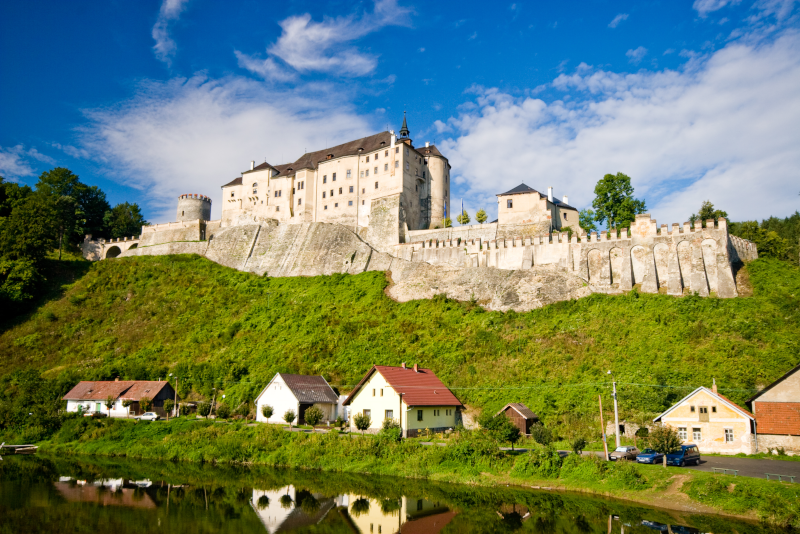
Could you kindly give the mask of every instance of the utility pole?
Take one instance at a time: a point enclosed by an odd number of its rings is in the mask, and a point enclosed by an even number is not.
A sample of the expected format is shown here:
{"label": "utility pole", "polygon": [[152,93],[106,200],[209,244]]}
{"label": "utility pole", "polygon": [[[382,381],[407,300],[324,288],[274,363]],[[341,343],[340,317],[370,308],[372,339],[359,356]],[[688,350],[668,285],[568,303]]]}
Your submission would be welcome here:
{"label": "utility pole", "polygon": [[621,443],[620,442],[619,428],[620,430],[618,411],[618,403],[617,399],[616,382],[614,376],[609,369],[608,374],[612,376],[613,395],[614,403],[615,427],[616,447],[620,447]]}
{"label": "utility pole", "polygon": [[604,447],[606,461],[609,461],[609,456],[604,421],[603,417],[602,400],[601,395],[598,396],[599,402],[600,415],[601,429],[602,439]]}

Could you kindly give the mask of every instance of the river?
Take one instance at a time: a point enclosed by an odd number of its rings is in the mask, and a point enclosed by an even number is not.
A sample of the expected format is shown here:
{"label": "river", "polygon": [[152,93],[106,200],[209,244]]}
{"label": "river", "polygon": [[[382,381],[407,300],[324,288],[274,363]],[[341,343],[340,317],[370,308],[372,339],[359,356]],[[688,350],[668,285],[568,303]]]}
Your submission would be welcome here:
{"label": "river", "polygon": [[81,457],[5,456],[0,465],[0,534],[50,533],[141,534],[152,532],[176,534],[293,532],[297,533],[402,534],[417,533],[492,533],[519,532],[548,533],[675,533],[754,534],[776,532],[759,524],[715,515],[702,515],[651,508],[620,501],[547,491],[516,488],[486,488],[386,477],[263,468],[225,467],[195,464]]}

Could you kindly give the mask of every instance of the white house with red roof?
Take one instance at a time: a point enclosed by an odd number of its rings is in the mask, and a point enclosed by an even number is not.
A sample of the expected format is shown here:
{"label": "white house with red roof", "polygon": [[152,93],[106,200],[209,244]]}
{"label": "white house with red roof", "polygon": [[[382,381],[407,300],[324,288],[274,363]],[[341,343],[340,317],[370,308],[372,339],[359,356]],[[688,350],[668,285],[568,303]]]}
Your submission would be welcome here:
{"label": "white house with red roof", "polygon": [[350,407],[350,420],[351,430],[355,430],[353,416],[358,413],[365,413],[371,417],[371,425],[368,431],[377,432],[381,427],[385,419],[393,419],[398,421],[405,437],[414,437],[427,429],[433,432],[440,432],[454,428],[460,420],[460,410],[464,406],[430,369],[425,369],[418,366],[408,367],[404,364],[400,367],[386,366],[373,366],[346,399],[344,405]]}
{"label": "white house with red roof", "polygon": [[[176,400],[175,391],[167,381],[116,381],[81,381],[66,394],[62,399],[67,401],[66,411],[87,413],[98,412],[115,417],[125,417],[142,413],[139,402],[143,398],[148,398],[153,402],[149,410],[157,413],[161,416],[165,416],[164,401],[168,399]],[[105,402],[110,396],[114,403],[110,411],[106,406]],[[125,400],[129,400],[133,403],[128,407],[122,406]]]}

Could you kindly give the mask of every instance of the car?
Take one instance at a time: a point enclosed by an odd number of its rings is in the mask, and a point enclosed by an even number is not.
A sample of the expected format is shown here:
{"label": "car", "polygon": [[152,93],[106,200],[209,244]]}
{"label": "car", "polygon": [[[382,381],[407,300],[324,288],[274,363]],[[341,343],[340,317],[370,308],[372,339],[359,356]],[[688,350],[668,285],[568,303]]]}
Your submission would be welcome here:
{"label": "car", "polygon": [[611,461],[622,460],[635,460],[640,451],[639,449],[633,446],[620,446],[613,451],[609,454],[609,458]]}
{"label": "car", "polygon": [[636,457],[637,463],[650,464],[658,464],[663,463],[663,459],[664,455],[650,448],[646,448]]}
{"label": "car", "polygon": [[101,418],[108,417],[108,414],[103,412],[96,411],[94,412],[85,412],[82,417]]}
{"label": "car", "polygon": [[157,413],[153,412],[146,412],[136,417],[136,419],[146,421],[155,421],[159,419],[159,415]]}
{"label": "car", "polygon": [[699,465],[701,457],[698,447],[694,444],[688,444],[686,445],[682,445],[680,450],[666,455],[668,465],[683,467],[690,464]]}

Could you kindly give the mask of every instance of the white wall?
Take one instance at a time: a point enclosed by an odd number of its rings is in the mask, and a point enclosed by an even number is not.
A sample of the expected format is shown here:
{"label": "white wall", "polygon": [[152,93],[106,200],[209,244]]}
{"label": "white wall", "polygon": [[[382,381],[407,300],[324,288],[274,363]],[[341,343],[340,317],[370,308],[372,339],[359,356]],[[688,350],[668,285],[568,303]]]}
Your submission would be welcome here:
{"label": "white wall", "polygon": [[[91,412],[100,411],[100,412],[108,415],[109,411],[105,405],[105,400],[86,400],[80,401],[68,400],[66,411],[69,412],[77,412],[80,405],[83,406],[83,412]],[[122,406],[122,400],[117,400],[111,410],[110,417],[121,417],[123,418],[128,416],[128,409]],[[101,404],[98,411],[97,403]]]}
{"label": "white wall", "polygon": [[[286,411],[292,410],[296,413],[296,418],[293,424],[297,424],[297,417],[299,417],[299,403],[294,395],[288,386],[287,387],[278,373],[257,399],[257,421],[280,424],[285,422],[283,417]],[[268,420],[262,415],[262,408],[265,404],[273,407],[273,416]]]}

